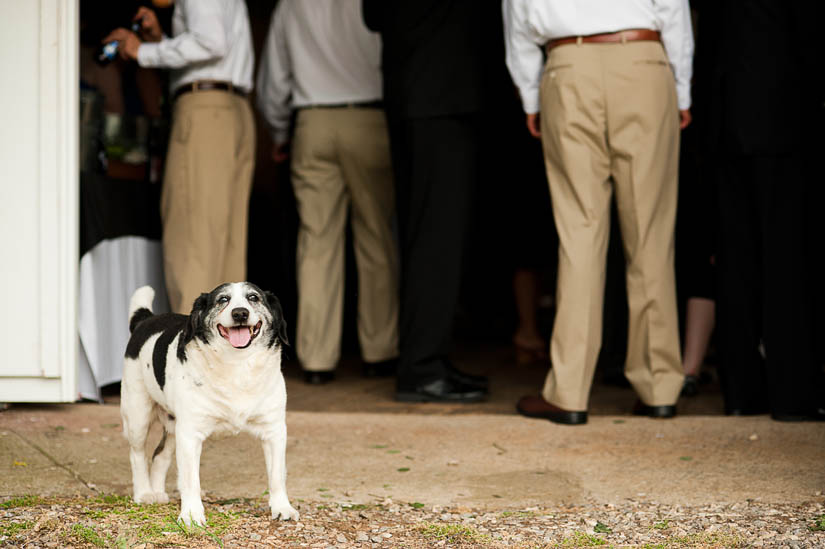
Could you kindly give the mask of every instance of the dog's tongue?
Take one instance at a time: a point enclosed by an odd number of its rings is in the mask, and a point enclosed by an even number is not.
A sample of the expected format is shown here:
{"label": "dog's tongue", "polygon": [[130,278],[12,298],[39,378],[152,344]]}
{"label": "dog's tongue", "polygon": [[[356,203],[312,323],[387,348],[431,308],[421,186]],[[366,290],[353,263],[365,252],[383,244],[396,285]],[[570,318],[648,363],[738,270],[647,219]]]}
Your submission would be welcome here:
{"label": "dog's tongue", "polygon": [[250,331],[248,327],[231,327],[229,330],[229,340],[232,346],[237,348],[246,346],[250,342],[251,336]]}

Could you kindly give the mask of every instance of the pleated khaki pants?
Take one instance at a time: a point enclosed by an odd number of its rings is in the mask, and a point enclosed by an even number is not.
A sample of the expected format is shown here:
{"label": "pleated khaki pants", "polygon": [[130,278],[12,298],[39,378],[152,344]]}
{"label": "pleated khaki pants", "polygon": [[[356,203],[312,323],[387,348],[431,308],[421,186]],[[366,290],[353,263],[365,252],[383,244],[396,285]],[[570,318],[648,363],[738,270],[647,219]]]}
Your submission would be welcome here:
{"label": "pleated khaki pants", "polygon": [[673,266],[679,143],[678,109],[673,74],[660,42],[630,42],[623,44],[574,44],[555,47],[549,55],[541,83],[541,132],[554,215],[560,241],[556,315],[550,347],[551,366],[542,393],[545,400],[568,411],[586,411],[601,340],[606,257],[611,195],[615,192],[627,267],[627,289],[629,305],[628,353],[624,373],[646,405],[674,405],[683,384]]}
{"label": "pleated khaki pants", "polygon": [[372,108],[315,108],[301,110],[298,114],[292,151],[292,179],[300,220],[297,251],[298,313],[296,328],[296,353],[304,369],[311,371],[328,371],[334,369],[340,356],[343,313],[346,221],[350,214],[358,279],[358,335],[363,359],[372,363],[398,357],[398,255],[392,228],[394,213],[394,196],[387,128],[384,111]]}
{"label": "pleated khaki pants", "polygon": [[175,101],[161,200],[161,215],[163,226],[163,249],[165,278],[171,307],[174,312],[189,314],[195,299],[203,292],[209,292],[221,283],[246,280],[248,206],[254,169],[255,129],[249,100],[227,91],[215,90],[186,93]]}

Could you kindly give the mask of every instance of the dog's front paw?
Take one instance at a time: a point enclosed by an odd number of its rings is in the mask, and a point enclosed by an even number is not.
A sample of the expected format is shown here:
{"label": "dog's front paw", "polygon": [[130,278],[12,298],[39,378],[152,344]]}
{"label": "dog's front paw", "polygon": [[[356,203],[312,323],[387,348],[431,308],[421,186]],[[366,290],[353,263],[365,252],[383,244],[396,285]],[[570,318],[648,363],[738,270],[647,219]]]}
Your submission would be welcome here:
{"label": "dog's front paw", "polygon": [[207,525],[203,508],[201,504],[200,509],[183,507],[177,521],[184,523],[187,527],[194,525],[203,527]]}
{"label": "dog's front paw", "polygon": [[278,504],[270,503],[272,520],[298,520],[301,514],[291,506],[288,501]]}
{"label": "dog's front paw", "polygon": [[153,492],[145,492],[143,493],[134,495],[133,499],[136,503],[143,504],[168,503],[169,501],[168,495],[164,492],[163,493]]}

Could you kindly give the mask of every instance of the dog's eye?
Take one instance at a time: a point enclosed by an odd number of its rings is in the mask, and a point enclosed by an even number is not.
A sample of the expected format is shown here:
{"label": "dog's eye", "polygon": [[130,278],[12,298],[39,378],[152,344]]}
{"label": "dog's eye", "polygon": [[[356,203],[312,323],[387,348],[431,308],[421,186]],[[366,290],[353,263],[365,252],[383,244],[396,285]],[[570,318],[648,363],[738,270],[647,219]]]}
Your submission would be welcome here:
{"label": "dog's eye", "polygon": [[259,301],[259,297],[258,296],[254,294],[250,294],[247,298],[249,302],[257,302]]}
{"label": "dog's eye", "polygon": [[229,301],[229,297],[227,296],[222,296],[218,298],[217,302],[220,304],[224,304],[228,302]]}

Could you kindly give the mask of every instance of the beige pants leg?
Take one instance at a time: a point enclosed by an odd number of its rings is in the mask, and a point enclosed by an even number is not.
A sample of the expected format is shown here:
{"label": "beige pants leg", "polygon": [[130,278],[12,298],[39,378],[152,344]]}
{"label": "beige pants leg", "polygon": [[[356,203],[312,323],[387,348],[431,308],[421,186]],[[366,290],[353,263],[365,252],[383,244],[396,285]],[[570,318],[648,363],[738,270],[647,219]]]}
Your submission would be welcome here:
{"label": "beige pants leg", "polygon": [[680,349],[674,267],[674,245],[678,187],[679,145],[680,136],[677,99],[670,66],[661,44],[654,42],[636,42],[605,51],[608,114],[607,122],[618,211],[627,264],[627,291],[630,316],[625,374],[643,402],[649,405],[672,405],[677,401],[684,379]]}
{"label": "beige pants leg", "polygon": [[172,311],[188,314],[196,297],[224,282],[245,280],[248,207],[254,163],[255,131],[250,107],[247,100],[225,91],[207,91],[184,94],[175,102],[172,127],[161,199],[161,214],[163,225],[163,249],[166,284]]}
{"label": "beige pants leg", "polygon": [[542,136],[555,220],[560,240],[556,317],[551,342],[551,365],[542,394],[547,401],[570,411],[586,410],[601,339],[606,249],[609,229],[610,177],[614,178],[628,264],[628,286],[630,314],[627,375],[644,402],[651,405],[674,404],[681,384],[678,331],[673,284],[673,226],[678,160],[678,122],[672,73],[658,65],[664,54],[658,43],[561,45],[550,53],[542,82]]}
{"label": "beige pants leg", "polygon": [[296,351],[304,369],[312,371],[332,370],[340,357],[344,277],[345,225],[351,202],[356,256],[359,275],[359,336],[365,360],[376,361],[397,356],[397,309],[397,261],[390,223],[393,213],[393,199],[385,123],[381,112],[365,109],[312,109],[299,112],[293,146],[292,177],[301,223],[299,230],[297,259],[299,304],[298,309]]}
{"label": "beige pants leg", "polygon": [[399,262],[396,242],[392,232],[395,204],[387,125],[383,109],[348,109],[338,113],[343,119],[340,129],[339,153],[341,166],[352,203],[351,219],[358,276],[358,333],[363,359],[368,362],[377,362],[397,357],[399,353],[398,317],[399,313]]}

